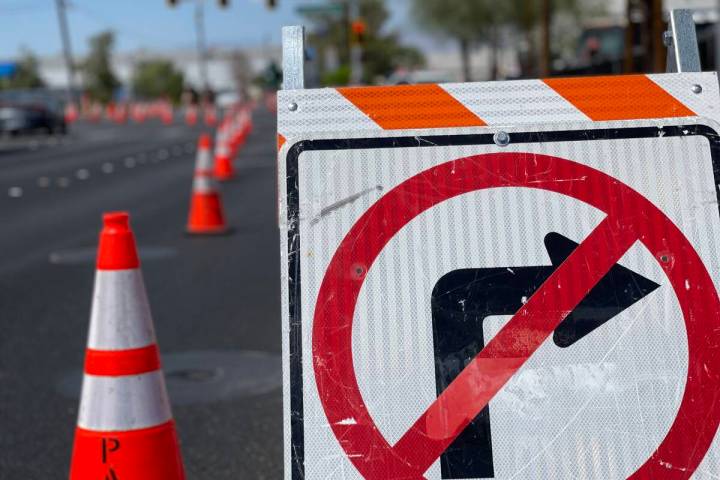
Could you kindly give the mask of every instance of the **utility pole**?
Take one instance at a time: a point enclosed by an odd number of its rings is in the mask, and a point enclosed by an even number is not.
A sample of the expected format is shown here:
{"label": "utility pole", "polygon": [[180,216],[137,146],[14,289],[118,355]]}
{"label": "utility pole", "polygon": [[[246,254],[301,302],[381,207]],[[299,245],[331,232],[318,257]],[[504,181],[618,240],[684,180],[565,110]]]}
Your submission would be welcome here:
{"label": "utility pole", "polygon": [[197,0],[196,3],[195,15],[196,33],[196,39],[198,54],[198,59],[201,83],[205,94],[209,93],[209,88],[207,66],[207,57],[205,33],[204,18],[204,0]]}
{"label": "utility pole", "polygon": [[63,53],[68,77],[67,96],[68,103],[73,103],[75,99],[75,94],[74,90],[75,82],[75,68],[71,49],[71,45],[67,20],[65,0],[56,0],[56,6],[61,36],[61,40],[63,48]]}
{"label": "utility pole", "polygon": [[348,10],[349,22],[348,28],[350,39],[350,69],[351,74],[350,79],[352,85],[359,85],[362,81],[364,74],[362,60],[362,46],[359,38],[361,34],[355,31],[354,26],[356,22],[360,22],[360,9],[359,0],[349,0]]}
{"label": "utility pole", "polygon": [[[643,72],[648,73],[665,71],[666,49],[663,43],[663,34],[665,30],[665,23],[663,19],[662,0],[628,0],[626,13],[627,21],[625,36],[624,73]],[[635,48],[641,47],[641,55],[636,54]]]}
{"label": "utility pole", "polygon": [[539,77],[544,78],[549,77],[551,72],[551,56],[550,41],[551,19],[551,4],[550,0],[541,0],[540,24],[541,30],[540,60]]}
{"label": "utility pole", "polygon": [[651,72],[665,72],[666,68],[666,49],[663,43],[663,35],[666,29],[665,23],[662,16],[662,8],[663,4],[662,0],[652,0],[648,5],[648,16],[649,44],[652,57],[651,62]]}

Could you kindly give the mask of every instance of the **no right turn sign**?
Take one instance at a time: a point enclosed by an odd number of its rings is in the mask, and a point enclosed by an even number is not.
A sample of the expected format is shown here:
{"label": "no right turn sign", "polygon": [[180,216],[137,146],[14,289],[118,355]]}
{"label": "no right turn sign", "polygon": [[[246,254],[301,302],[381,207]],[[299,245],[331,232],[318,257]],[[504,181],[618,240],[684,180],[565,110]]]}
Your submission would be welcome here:
{"label": "no right turn sign", "polygon": [[[713,478],[720,475],[720,449],[716,435],[720,421],[720,297],[720,218],[718,207],[720,172],[717,78],[708,74],[680,74],[609,80],[620,98],[624,79],[634,102],[586,103],[604,87],[603,78],[535,85],[539,105],[554,103],[554,111],[523,104],[526,120],[498,127],[479,111],[484,100],[530,88],[527,82],[435,86],[281,92],[280,102],[296,105],[279,117],[284,143],[280,151],[285,305],[286,476],[290,478],[445,479],[502,478]],[[702,82],[705,103],[680,92]],[[425,95],[426,106],[402,110],[403,102]],[[366,120],[343,128],[357,108]],[[313,114],[320,103],[331,113],[323,120]]]}

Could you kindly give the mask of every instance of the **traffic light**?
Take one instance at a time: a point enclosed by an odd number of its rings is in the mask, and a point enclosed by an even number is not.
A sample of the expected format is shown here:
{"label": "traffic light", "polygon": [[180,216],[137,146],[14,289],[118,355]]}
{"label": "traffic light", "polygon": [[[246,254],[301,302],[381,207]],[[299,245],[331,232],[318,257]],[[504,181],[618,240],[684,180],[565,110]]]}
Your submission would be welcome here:
{"label": "traffic light", "polygon": [[364,20],[360,19],[356,19],[351,23],[352,39],[352,43],[357,45],[361,45],[364,43],[367,29],[367,26]]}
{"label": "traffic light", "polygon": [[274,9],[277,5],[277,1],[275,0],[266,0],[266,5],[268,9]]}
{"label": "traffic light", "polygon": [[167,6],[172,7],[173,7],[177,6],[178,2],[178,0],[166,0],[166,2]]}
{"label": "traffic light", "polygon": [[229,6],[229,0],[218,0],[218,3],[221,8],[225,8]]}

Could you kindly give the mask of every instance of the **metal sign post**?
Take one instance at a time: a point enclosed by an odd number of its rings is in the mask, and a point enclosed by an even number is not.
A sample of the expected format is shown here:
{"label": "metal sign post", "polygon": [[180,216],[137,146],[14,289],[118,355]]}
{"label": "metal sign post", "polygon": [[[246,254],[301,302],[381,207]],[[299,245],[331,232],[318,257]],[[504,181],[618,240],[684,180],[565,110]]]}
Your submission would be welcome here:
{"label": "metal sign post", "polygon": [[282,37],[283,89],[287,90],[304,89],[304,53],[305,47],[304,30],[304,26],[287,26],[282,28]]}
{"label": "metal sign post", "polygon": [[665,34],[665,43],[668,48],[667,63],[667,72],[700,72],[701,68],[697,38],[695,25],[691,10],[685,9],[675,9],[670,11],[669,24],[669,29]]}

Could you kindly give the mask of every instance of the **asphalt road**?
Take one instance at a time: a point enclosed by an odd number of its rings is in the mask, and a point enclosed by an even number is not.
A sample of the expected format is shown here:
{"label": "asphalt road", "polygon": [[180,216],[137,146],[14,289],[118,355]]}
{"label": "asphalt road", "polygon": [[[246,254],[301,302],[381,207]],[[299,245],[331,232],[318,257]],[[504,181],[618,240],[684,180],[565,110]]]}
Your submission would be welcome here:
{"label": "asphalt road", "polygon": [[65,139],[24,139],[0,144],[0,433],[0,479],[54,479],[67,477],[78,405],[79,382],[86,339],[94,273],[94,253],[103,211],[129,210],[140,248],[144,274],[189,479],[282,478],[282,397],[280,375],[279,249],[275,201],[275,118],[262,109],[254,113],[255,128],[236,160],[237,179],[223,184],[223,198],[228,221],[236,230],[229,236],[196,238],[184,236],[196,143],[201,128],[148,122],[142,125],[78,124]]}

